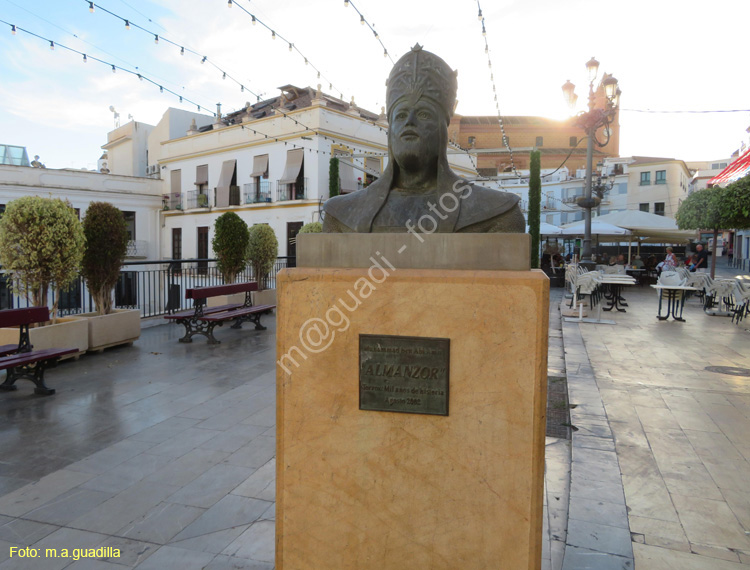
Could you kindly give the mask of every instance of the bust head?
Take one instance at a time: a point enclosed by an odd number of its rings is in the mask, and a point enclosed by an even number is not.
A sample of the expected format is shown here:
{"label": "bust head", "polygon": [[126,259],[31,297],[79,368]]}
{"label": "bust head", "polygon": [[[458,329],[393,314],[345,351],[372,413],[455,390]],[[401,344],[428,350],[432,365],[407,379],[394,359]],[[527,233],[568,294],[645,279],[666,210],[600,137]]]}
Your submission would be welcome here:
{"label": "bust head", "polygon": [[397,167],[396,178],[397,183],[401,172],[408,173],[424,172],[433,184],[441,160],[447,164],[447,128],[453,113],[457,86],[455,73],[441,58],[424,50],[417,44],[396,63],[388,79],[386,96],[389,127],[389,147]]}

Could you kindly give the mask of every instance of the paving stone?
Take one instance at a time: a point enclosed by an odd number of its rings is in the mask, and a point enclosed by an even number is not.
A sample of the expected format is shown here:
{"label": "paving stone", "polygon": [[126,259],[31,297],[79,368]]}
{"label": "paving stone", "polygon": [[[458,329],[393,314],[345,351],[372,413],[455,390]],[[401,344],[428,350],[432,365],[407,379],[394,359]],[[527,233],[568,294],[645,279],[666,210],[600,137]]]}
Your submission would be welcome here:
{"label": "paving stone", "polygon": [[275,501],[275,479],[276,461],[273,459],[255,471],[243,482],[232,491],[232,494],[269,501]]}
{"label": "paving stone", "polygon": [[247,530],[228,546],[221,552],[234,557],[254,560],[262,562],[273,563],[275,552],[275,523],[272,521],[258,521],[251,525]]}
{"label": "paving stone", "polygon": [[38,482],[28,485],[0,498],[0,514],[11,516],[20,516],[32,510],[65,493],[92,478],[92,474],[73,471],[64,469],[41,478]]}
{"label": "paving stone", "polygon": [[180,489],[166,500],[170,502],[206,508],[210,507],[225,496],[253,473],[253,469],[229,464],[220,464],[212,467],[202,475]]}
{"label": "paving stone", "polygon": [[37,521],[62,526],[83,515],[95,507],[111,498],[113,494],[78,487],[46,503],[40,507],[24,515],[25,519]]}
{"label": "paving stone", "polygon": [[562,568],[564,570],[632,570],[634,567],[632,559],[590,550],[585,548],[569,546],[565,549],[565,553]]}
{"label": "paving stone", "polygon": [[631,537],[628,528],[619,528],[571,519],[569,521],[567,543],[570,545],[632,559]]}
{"label": "paving stone", "polygon": [[163,502],[151,509],[146,514],[123,527],[116,532],[117,535],[126,537],[135,540],[158,544],[166,544],[183,529],[204,513],[205,509],[198,508],[185,505]]}
{"label": "paving stone", "polygon": [[176,491],[178,487],[174,485],[145,482],[141,481],[69,523],[70,527],[112,534],[143,515]]}
{"label": "paving stone", "polygon": [[274,564],[270,563],[265,563],[242,559],[224,555],[217,555],[205,568],[205,570],[274,570]]}
{"label": "paving stone", "polygon": [[200,570],[207,566],[215,556],[209,553],[203,553],[170,546],[162,546],[151,556],[138,566],[139,570]]}
{"label": "paving stone", "polygon": [[57,530],[58,526],[20,519],[15,519],[0,526],[0,540],[14,544],[20,544],[26,546],[31,545]]}
{"label": "paving stone", "polygon": [[241,525],[248,525],[253,523],[270,507],[268,502],[229,494],[214,505],[195,521],[189,525],[174,538],[174,542],[185,540],[203,535],[237,527]]}

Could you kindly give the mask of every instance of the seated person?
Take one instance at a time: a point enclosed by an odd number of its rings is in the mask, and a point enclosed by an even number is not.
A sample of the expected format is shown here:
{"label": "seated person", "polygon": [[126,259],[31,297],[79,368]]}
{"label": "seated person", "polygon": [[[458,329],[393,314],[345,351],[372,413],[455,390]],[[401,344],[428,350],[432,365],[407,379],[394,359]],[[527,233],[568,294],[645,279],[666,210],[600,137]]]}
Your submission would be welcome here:
{"label": "seated person", "polygon": [[645,265],[640,256],[636,255],[634,258],[632,262],[632,266],[637,269],[642,269],[646,266]]}
{"label": "seated person", "polygon": [[626,265],[626,262],[624,254],[619,254],[617,257],[616,264],[619,265]]}

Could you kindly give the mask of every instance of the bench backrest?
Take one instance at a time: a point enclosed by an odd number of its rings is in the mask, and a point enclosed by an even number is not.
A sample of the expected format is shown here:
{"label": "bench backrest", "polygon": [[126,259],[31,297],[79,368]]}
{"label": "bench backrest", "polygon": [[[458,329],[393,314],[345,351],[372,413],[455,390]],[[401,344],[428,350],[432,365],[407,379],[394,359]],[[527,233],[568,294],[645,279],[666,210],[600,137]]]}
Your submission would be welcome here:
{"label": "bench backrest", "polygon": [[244,293],[258,290],[257,282],[246,282],[224,285],[211,286],[194,288],[186,290],[186,299],[203,299],[223,295],[227,295],[239,293]]}
{"label": "bench backrest", "polygon": [[40,322],[45,322],[50,320],[49,311],[47,307],[32,307],[26,308],[0,310],[0,327],[11,327]]}

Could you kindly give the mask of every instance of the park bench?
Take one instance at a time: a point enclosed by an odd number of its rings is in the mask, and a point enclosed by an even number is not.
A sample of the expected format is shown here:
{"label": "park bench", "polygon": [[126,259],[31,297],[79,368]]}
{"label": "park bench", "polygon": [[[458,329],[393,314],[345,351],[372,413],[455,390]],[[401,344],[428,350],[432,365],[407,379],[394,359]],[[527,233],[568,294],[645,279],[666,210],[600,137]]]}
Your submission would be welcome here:
{"label": "park bench", "polygon": [[30,342],[29,329],[30,324],[49,321],[49,312],[47,307],[31,307],[23,309],[10,309],[0,311],[0,327],[19,327],[19,342],[17,346],[9,345],[0,346],[0,370],[6,370],[6,379],[0,386],[0,390],[10,391],[18,389],[15,383],[18,379],[29,379],[36,385],[35,394],[46,395],[54,394],[56,390],[46,387],[44,380],[44,373],[47,368],[56,364],[60,357],[79,352],[78,348],[53,348],[38,350],[34,350]]}
{"label": "park bench", "polygon": [[[263,330],[267,329],[259,323],[261,315],[270,312],[276,305],[252,305],[251,292],[259,290],[256,282],[241,283],[194,288],[186,290],[186,299],[193,299],[194,306],[193,310],[181,311],[164,317],[185,327],[185,335],[178,341],[187,343],[192,342],[192,335],[203,335],[207,337],[209,344],[217,344],[221,343],[213,336],[213,331],[216,326],[223,326],[224,322],[235,321],[231,328],[241,328],[243,322],[254,322],[256,330]],[[245,293],[245,303],[237,304],[227,304],[208,308],[205,301],[209,298],[238,293]]]}

